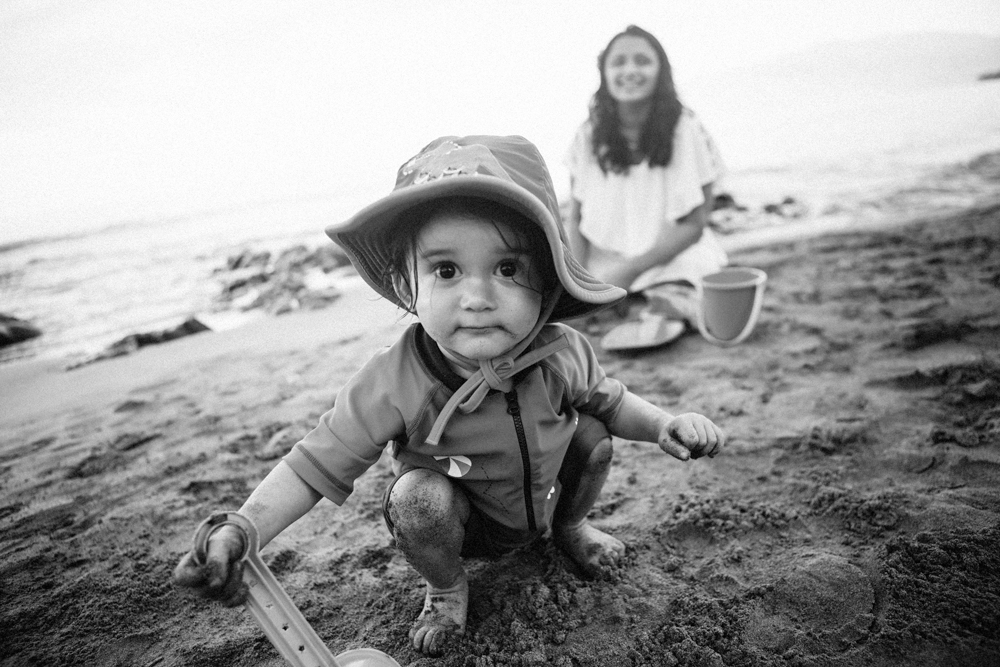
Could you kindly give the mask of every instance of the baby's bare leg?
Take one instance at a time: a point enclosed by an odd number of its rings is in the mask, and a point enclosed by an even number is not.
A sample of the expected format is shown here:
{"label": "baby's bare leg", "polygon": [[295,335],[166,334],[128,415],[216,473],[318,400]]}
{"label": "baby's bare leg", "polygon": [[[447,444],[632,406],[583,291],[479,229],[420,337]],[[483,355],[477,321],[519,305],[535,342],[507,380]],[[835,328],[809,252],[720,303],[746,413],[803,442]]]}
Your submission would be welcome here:
{"label": "baby's bare leg", "polygon": [[613,451],[611,440],[609,436],[604,438],[595,446],[582,469],[577,484],[573,486],[572,481],[564,486],[564,495],[560,498],[553,521],[553,538],[557,545],[589,575],[598,576],[608,567],[617,564],[625,554],[625,546],[621,541],[589,524],[586,518],[601,492],[610,470]]}
{"label": "baby's bare leg", "polygon": [[427,580],[424,609],[411,628],[410,634],[414,648],[430,655],[440,655],[449,637],[462,635],[465,629],[468,603],[468,583],[460,555],[465,532],[464,526],[469,516],[469,505],[464,493],[444,475],[428,470],[414,470],[402,476],[393,487],[387,504],[397,543],[407,560]]}

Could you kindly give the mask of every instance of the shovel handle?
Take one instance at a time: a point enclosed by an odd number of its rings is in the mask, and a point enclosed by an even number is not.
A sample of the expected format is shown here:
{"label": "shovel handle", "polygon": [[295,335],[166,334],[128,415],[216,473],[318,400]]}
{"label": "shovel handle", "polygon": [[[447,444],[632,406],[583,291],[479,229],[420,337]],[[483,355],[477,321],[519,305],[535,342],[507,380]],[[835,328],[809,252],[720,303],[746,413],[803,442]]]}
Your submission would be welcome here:
{"label": "shovel handle", "polygon": [[259,536],[256,528],[250,520],[237,512],[215,512],[199,526],[194,539],[194,548],[199,561],[205,562],[208,539],[215,531],[225,525],[231,525],[241,530],[244,536],[245,551],[241,558],[244,562],[244,581],[248,587],[248,598],[244,604],[269,640],[283,658],[294,667],[341,667],[336,658],[310,625],[281,586],[259,555]]}

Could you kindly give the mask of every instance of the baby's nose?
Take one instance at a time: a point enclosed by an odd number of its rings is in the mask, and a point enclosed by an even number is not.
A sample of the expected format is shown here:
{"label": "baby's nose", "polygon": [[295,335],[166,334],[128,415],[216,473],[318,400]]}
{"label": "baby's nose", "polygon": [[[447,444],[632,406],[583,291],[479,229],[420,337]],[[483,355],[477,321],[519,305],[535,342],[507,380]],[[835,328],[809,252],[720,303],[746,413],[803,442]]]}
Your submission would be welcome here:
{"label": "baby's nose", "polygon": [[487,310],[495,306],[494,295],[491,283],[489,280],[474,277],[470,277],[465,283],[462,298],[462,307],[469,310]]}

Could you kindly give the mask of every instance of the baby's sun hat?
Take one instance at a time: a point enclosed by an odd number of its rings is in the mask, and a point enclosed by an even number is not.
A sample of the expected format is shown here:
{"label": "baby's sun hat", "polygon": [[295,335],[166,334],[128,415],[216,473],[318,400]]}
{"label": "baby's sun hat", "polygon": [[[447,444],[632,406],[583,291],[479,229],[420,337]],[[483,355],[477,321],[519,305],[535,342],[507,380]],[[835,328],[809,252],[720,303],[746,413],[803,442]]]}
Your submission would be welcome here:
{"label": "baby's sun hat", "polygon": [[574,258],[568,248],[550,175],[543,159],[536,147],[522,136],[448,136],[434,140],[399,169],[395,186],[390,194],[365,208],[345,222],[328,226],[325,233],[344,249],[364,280],[382,296],[406,309],[394,290],[389,268],[392,235],[399,234],[400,220],[416,206],[437,199],[461,196],[479,197],[509,207],[539,225],[545,234],[560,284],[555,291],[556,298],[546,304],[532,332],[506,353],[492,359],[479,361],[479,367],[449,399],[437,417],[426,442],[433,445],[441,444],[447,424],[456,411],[470,413],[476,410],[490,390],[511,391],[514,374],[569,345],[565,334],[545,345],[527,350],[545,323],[574,318],[598,311],[626,297],[625,290],[602,282],[589,274]]}
{"label": "baby's sun hat", "polygon": [[534,145],[520,136],[448,136],[435,139],[399,169],[394,189],[390,194],[368,206],[346,221],[328,226],[325,233],[344,249],[364,280],[383,297],[406,309],[394,290],[388,267],[390,260],[387,239],[396,232],[399,219],[416,206],[432,200],[458,196],[480,197],[508,207],[522,214],[542,228],[550,248],[556,272],[563,289],[548,319],[552,322],[575,318],[598,311],[624,298],[626,291],[596,279],[573,257],[568,247],[551,178],[542,156]]}

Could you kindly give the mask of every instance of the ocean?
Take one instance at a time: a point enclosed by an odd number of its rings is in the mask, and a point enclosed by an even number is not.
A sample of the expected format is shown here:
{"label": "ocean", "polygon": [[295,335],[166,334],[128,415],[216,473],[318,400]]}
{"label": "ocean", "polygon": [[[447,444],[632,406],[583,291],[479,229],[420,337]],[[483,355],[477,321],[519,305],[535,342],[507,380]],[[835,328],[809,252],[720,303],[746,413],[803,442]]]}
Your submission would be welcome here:
{"label": "ocean", "polygon": [[[847,98],[830,94],[745,101],[702,92],[687,99],[719,144],[730,170],[719,188],[753,211],[792,196],[799,205],[798,223],[807,220],[818,226],[847,217],[909,216],[968,206],[1000,191],[997,175],[970,171],[966,166],[979,155],[1000,153],[1000,80]],[[277,251],[298,244],[313,248],[329,242],[323,233],[324,224],[348,215],[367,202],[315,198],[140,221],[107,220],[104,226],[0,245],[0,312],[29,321],[44,332],[40,337],[0,350],[0,363],[26,359],[59,359],[70,363],[96,353],[128,334],[170,328],[192,315],[214,313],[216,326],[233,326],[243,320],[237,313],[220,313],[217,299],[222,285],[214,272],[225,265],[227,258],[246,249]],[[751,226],[784,224],[785,217],[751,216]],[[545,155],[550,165],[560,165],[562,155]],[[379,183],[391,183],[390,175],[382,174]]]}

